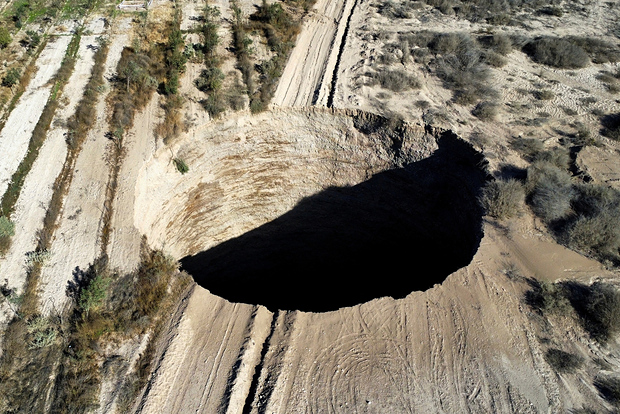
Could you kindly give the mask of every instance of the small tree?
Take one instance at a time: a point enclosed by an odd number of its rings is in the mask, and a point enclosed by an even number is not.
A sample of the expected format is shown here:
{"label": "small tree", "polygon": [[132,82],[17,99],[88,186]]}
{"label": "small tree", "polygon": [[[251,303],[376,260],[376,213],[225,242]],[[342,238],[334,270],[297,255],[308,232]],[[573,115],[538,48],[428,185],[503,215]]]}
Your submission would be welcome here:
{"label": "small tree", "polygon": [[89,282],[88,286],[81,291],[77,303],[81,311],[86,315],[88,315],[89,311],[96,308],[101,305],[106,295],[106,291],[110,283],[110,279],[98,275]]}
{"label": "small tree", "polygon": [[11,43],[12,39],[10,34],[7,28],[3,26],[1,27],[0,28],[0,48],[2,49],[6,47]]}

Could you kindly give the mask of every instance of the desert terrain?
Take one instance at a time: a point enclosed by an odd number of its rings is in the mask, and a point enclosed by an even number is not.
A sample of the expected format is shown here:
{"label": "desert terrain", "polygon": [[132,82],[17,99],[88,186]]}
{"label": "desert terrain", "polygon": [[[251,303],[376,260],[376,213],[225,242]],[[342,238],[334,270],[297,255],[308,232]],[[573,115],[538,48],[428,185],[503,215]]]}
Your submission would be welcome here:
{"label": "desert terrain", "polygon": [[615,413],[620,406],[620,3],[595,0],[543,1],[187,0],[139,2],[94,0],[11,0],[0,6],[0,79],[0,413]]}

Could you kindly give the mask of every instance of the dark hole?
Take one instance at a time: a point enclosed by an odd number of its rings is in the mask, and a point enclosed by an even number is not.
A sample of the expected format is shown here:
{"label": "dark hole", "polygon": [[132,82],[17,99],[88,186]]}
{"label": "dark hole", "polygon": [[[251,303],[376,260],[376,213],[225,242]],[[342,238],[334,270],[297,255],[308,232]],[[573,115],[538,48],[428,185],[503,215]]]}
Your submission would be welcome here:
{"label": "dark hole", "polygon": [[442,281],[451,273],[469,263],[477,249],[482,236],[482,212],[476,200],[478,194],[487,177],[483,169],[483,157],[470,146],[449,132],[438,140],[439,148],[431,157],[404,167],[377,174],[367,181],[351,187],[332,187],[303,200],[289,212],[243,235],[200,253],[181,259],[182,267],[193,276],[196,282],[213,293],[231,301],[263,305],[272,310],[279,309],[313,311],[329,311],[385,296],[401,298],[416,290],[425,290]]}

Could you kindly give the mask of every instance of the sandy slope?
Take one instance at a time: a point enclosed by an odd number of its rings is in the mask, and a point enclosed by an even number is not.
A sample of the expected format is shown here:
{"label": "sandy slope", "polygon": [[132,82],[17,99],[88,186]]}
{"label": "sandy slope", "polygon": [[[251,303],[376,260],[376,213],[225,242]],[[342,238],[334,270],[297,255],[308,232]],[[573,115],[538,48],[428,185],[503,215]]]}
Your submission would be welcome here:
{"label": "sandy slope", "polygon": [[136,115],[134,122],[134,126],[124,138],[124,144],[127,149],[121,166],[112,219],[112,229],[109,248],[110,264],[111,268],[124,272],[128,272],[134,269],[139,263],[140,243],[142,235],[135,227],[133,218],[136,214],[141,215],[142,211],[135,211],[135,187],[140,167],[154,151],[156,147],[156,141],[154,137],[154,129],[161,120],[156,117],[159,101],[156,97],[142,112]]}
{"label": "sandy slope", "polygon": [[49,82],[60,67],[67,47],[71,39],[71,36],[60,36],[51,39],[37,60],[38,69],[24,93],[11,113],[4,127],[0,133],[0,153],[4,154],[0,167],[0,195],[5,193],[12,175],[19,165],[26,153],[32,133],[47,102],[52,86]]}
{"label": "sandy slope", "polygon": [[65,141],[67,130],[63,125],[66,120],[74,113],[77,105],[82,96],[83,90],[87,83],[94,63],[92,47],[95,43],[95,36],[83,36],[80,45],[78,52],[81,58],[77,62],[73,72],[63,92],[67,100],[66,105],[60,108],[57,113],[52,127],[36,161],[24,184],[15,212],[12,218],[16,226],[16,233],[12,240],[11,248],[0,266],[1,270],[9,277],[9,286],[21,288],[25,280],[25,270],[24,266],[25,254],[35,249],[37,241],[37,231],[42,228],[42,222],[49,202],[53,192],[53,184],[62,167],[66,154],[66,146]]}
{"label": "sandy slope", "polygon": [[[41,279],[42,292],[41,301],[44,311],[50,311],[52,306],[61,307],[67,299],[65,293],[67,282],[73,278],[73,272],[77,269],[84,270],[102,253],[100,245],[102,210],[104,204],[109,171],[106,154],[110,141],[105,135],[108,131],[105,96],[102,95],[98,104],[98,116],[77,160],[72,183],[64,203],[63,213],[50,251],[52,256],[47,267],[43,268]],[[110,35],[110,45],[104,78],[109,79],[114,73],[123,48],[128,42],[128,33]]]}
{"label": "sandy slope", "polygon": [[[237,402],[245,399],[254,370],[248,366],[257,365],[258,372],[250,389],[252,393],[243,412],[261,413],[335,413],[490,412],[559,413],[578,404],[588,393],[571,397],[569,384],[550,371],[542,356],[544,349],[536,338],[537,330],[522,302],[524,283],[508,279],[503,273],[507,263],[514,262],[527,276],[536,272],[516,252],[504,235],[487,225],[481,247],[470,265],[452,275],[442,284],[426,292],[414,292],[403,300],[383,299],[329,313],[279,312],[271,317],[249,305],[234,305],[197,287],[161,362],[151,388],[139,412],[209,413],[214,412],[242,412]],[[576,253],[564,251],[551,266],[561,272],[576,271],[604,274],[597,263],[578,258]],[[259,366],[254,352],[246,353],[247,343],[263,348]],[[582,342],[576,345],[581,355],[593,352],[590,344]],[[570,344],[578,333],[573,328],[566,334]],[[415,269],[411,268],[404,276],[414,277]],[[244,376],[247,386],[235,386]],[[224,381],[234,379],[227,389]],[[528,259],[538,263],[535,254]],[[270,322],[269,337],[265,332]]]}

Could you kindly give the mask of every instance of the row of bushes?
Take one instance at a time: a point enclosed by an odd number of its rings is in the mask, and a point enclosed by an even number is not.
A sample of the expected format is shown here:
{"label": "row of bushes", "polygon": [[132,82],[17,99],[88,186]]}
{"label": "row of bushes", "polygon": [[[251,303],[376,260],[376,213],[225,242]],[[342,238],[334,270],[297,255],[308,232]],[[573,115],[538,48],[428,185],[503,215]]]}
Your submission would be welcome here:
{"label": "row of bushes", "polygon": [[[69,150],[64,167],[55,184],[55,190],[46,213],[43,230],[40,232],[37,250],[30,258],[32,263],[28,270],[25,292],[20,296],[19,305],[15,312],[15,316],[8,326],[4,344],[4,351],[0,365],[0,380],[6,387],[0,402],[0,412],[42,412],[48,409],[49,398],[41,396],[49,396],[50,378],[54,377],[58,361],[62,359],[62,350],[58,345],[63,333],[60,314],[53,314],[48,317],[43,317],[38,314],[38,295],[37,291],[41,262],[50,245],[57,218],[62,207],[62,199],[70,183],[75,159],[79,150],[79,144],[92,124],[93,116],[88,116],[84,123],[68,139]],[[103,43],[95,54],[95,66],[84,95],[70,124],[75,127],[77,122],[78,114],[88,112],[94,105],[98,88],[95,86],[103,81],[104,62],[107,55],[107,44]],[[56,78],[66,80],[70,73],[70,67],[78,57],[79,35],[71,43],[61,70]],[[52,96],[56,99],[61,88],[55,86]],[[86,377],[78,379],[86,381]]]}
{"label": "row of bushes", "polygon": [[[250,101],[250,108],[252,112],[259,112],[266,109],[274,94],[280,77],[295,43],[296,38],[301,28],[300,20],[296,19],[286,10],[291,9],[299,13],[309,10],[314,2],[313,0],[296,1],[290,0],[284,3],[285,7],[280,3],[269,4],[264,0],[256,12],[249,16],[249,22],[246,23],[241,9],[234,3],[232,7],[234,15],[233,26],[233,44],[237,60],[237,66],[241,73]],[[246,33],[250,31],[255,31],[263,34],[267,41],[267,45],[273,54],[271,58],[253,67],[250,57],[250,46],[252,42]],[[255,69],[258,76],[259,83],[256,87],[254,83]]]}
{"label": "row of bushes", "polygon": [[164,55],[166,71],[165,77],[162,84],[161,91],[165,96],[165,102],[163,105],[165,116],[163,122],[156,127],[156,132],[163,140],[167,144],[174,138],[179,135],[181,131],[184,127],[180,112],[183,102],[182,97],[178,94],[179,90],[179,82],[181,74],[185,71],[188,58],[185,45],[185,40],[180,29],[180,9],[177,9],[174,18],[172,22],[167,44],[164,47]]}
{"label": "row of bushes", "polygon": [[220,69],[220,58],[217,53],[217,47],[220,43],[220,39],[217,32],[219,28],[219,18],[220,14],[219,9],[206,5],[202,14],[204,22],[200,30],[203,43],[199,49],[204,59],[205,68],[195,82],[196,87],[208,96],[202,102],[203,106],[212,117],[218,117],[225,109],[225,105],[221,90],[223,85],[224,75]]}
{"label": "row of bushes", "polygon": [[[28,150],[24,158],[13,175],[5,193],[2,198],[0,206],[0,214],[6,217],[10,217],[13,212],[25,180],[38,156],[39,152],[45,141],[50,126],[59,104],[59,99],[63,89],[73,71],[77,58],[78,50],[81,38],[81,30],[78,30],[69,43],[64,59],[54,79],[51,94],[34,129],[28,146]],[[8,244],[5,239],[5,243],[0,243],[0,247],[8,248]],[[0,249],[0,254],[4,251]]]}

